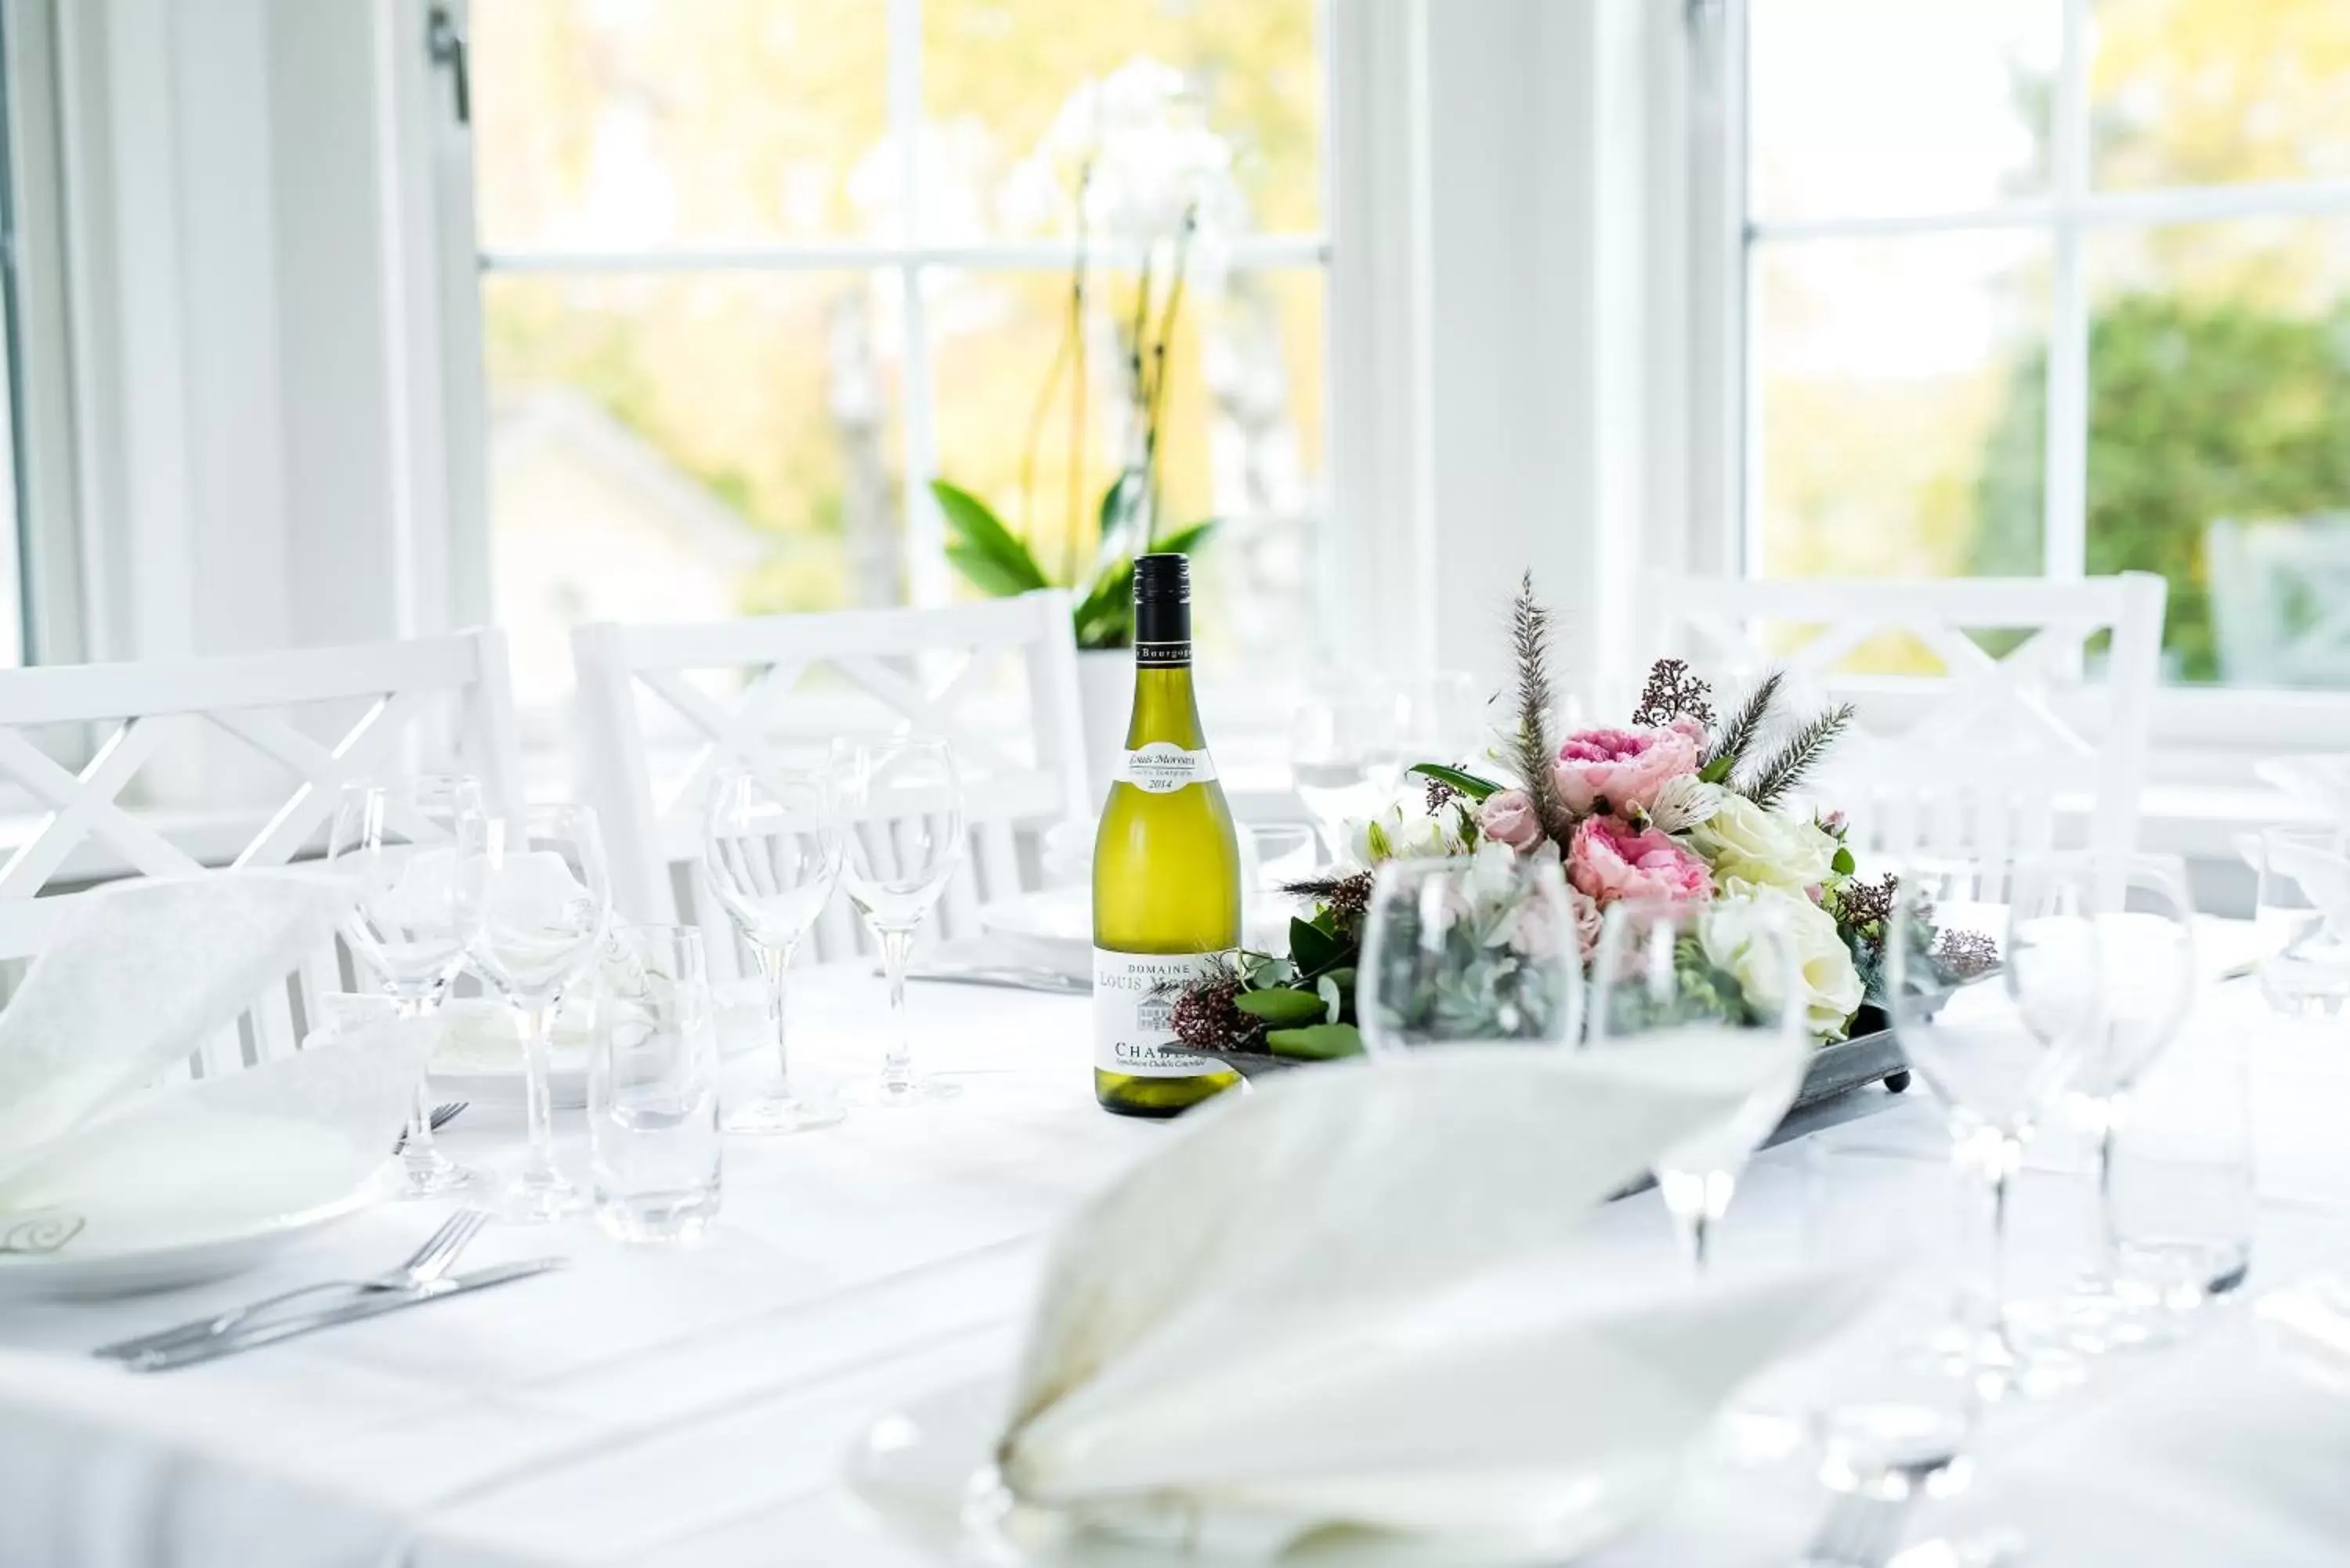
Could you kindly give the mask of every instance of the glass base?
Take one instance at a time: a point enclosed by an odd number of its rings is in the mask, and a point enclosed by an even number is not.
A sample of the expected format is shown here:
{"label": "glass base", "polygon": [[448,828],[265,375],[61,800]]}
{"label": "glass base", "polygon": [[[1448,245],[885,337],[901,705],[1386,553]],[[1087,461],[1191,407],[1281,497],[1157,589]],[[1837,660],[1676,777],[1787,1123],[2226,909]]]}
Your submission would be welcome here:
{"label": "glass base", "polygon": [[392,1194],[402,1199],[433,1198],[480,1188],[486,1182],[485,1172],[456,1163],[433,1150],[418,1157],[403,1153],[400,1158],[400,1171]]}
{"label": "glass base", "polygon": [[865,1108],[905,1108],[955,1100],[964,1094],[963,1085],[952,1079],[926,1075],[915,1075],[904,1080],[877,1079],[854,1086],[846,1097],[849,1104]]}
{"label": "glass base", "polygon": [[497,1194],[493,1209],[501,1220],[513,1223],[546,1223],[563,1220],[584,1212],[590,1207],[588,1193],[563,1176],[525,1173],[509,1178]]}
{"label": "glass base", "polygon": [[724,1131],[756,1136],[779,1136],[816,1130],[837,1125],[845,1118],[845,1109],[836,1102],[810,1100],[781,1087],[771,1087],[756,1098],[725,1109],[721,1125]]}
{"label": "glass base", "polygon": [[1976,1397],[1986,1404],[2019,1399],[2032,1401],[2059,1397],[2078,1389],[2088,1378],[2087,1360],[2069,1344],[2062,1327],[2025,1309],[2012,1306],[1998,1329],[1953,1324],[1929,1337],[1919,1353],[1946,1375],[1970,1383]]}

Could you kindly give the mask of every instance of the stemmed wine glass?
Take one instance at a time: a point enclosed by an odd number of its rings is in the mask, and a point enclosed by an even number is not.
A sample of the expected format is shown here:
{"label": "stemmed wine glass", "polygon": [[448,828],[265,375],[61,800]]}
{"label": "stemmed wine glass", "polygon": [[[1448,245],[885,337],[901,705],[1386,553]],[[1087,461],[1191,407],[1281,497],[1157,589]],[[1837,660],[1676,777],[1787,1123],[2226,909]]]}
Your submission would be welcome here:
{"label": "stemmed wine glass", "polygon": [[595,813],[582,805],[528,806],[519,817],[487,822],[478,847],[485,867],[485,888],[473,940],[473,961],[520,1016],[525,1057],[528,1148],[503,1197],[513,1219],[532,1221],[549,1220],[585,1208],[585,1196],[557,1168],[553,1156],[548,1054],[557,1010],[566,996],[598,961],[610,925],[611,898],[608,867]]}
{"label": "stemmed wine glass", "polygon": [[2099,1209],[2099,1251],[2096,1271],[2074,1295],[2067,1306],[2078,1327],[2110,1341],[2136,1337],[2144,1324],[2119,1294],[2121,1233],[2114,1189],[2116,1140],[2126,1116],[2130,1091],[2177,1036],[2192,1002],[2196,982],[2193,933],[2194,908],[2184,861],[2172,854],[2097,854],[2051,861],[2044,874],[2076,883],[2074,898],[2094,917],[2105,982],[2099,1016],[2069,1085],[2076,1114],[2093,1137]]}
{"label": "stemmed wine glass", "polygon": [[2042,855],[2003,859],[1916,862],[1901,870],[1884,952],[1887,1012],[1905,1057],[1944,1103],[1957,1155],[1980,1175],[1982,1203],[1960,1297],[1960,1322],[1950,1358],[1953,1370],[1990,1386],[2034,1397],[2072,1386],[2083,1374],[2077,1359],[2029,1329],[2009,1296],[2005,1272],[2007,1218],[2012,1185],[2026,1145],[2099,1036],[2106,1002],[2096,880],[2078,856]]}
{"label": "stemmed wine glass", "polygon": [[958,1086],[915,1072],[905,995],[908,965],[916,932],[938,901],[964,854],[965,835],[961,773],[952,745],[941,738],[904,737],[860,747],[835,763],[837,791],[843,805],[845,844],[840,879],[881,950],[889,988],[890,1034],[879,1079],[864,1098],[885,1107],[952,1096]]}
{"label": "stemmed wine glass", "polygon": [[721,769],[709,786],[703,832],[703,867],[712,889],[756,957],[766,988],[766,1011],[775,1050],[776,1074],[754,1100],[727,1108],[724,1124],[730,1131],[768,1134],[792,1133],[837,1124],[842,1114],[837,1105],[813,1103],[797,1093],[791,1083],[785,1023],[786,971],[795,949],[831,898],[844,859],[844,834],[832,779],[821,769],[778,766]]}
{"label": "stemmed wine glass", "polygon": [[[351,950],[374,971],[400,1017],[418,1018],[433,1013],[466,962],[468,941],[478,917],[482,890],[479,863],[463,850],[479,837],[485,816],[480,781],[464,775],[424,775],[390,782],[355,781],[342,786],[327,847],[327,864],[348,881],[353,902],[342,926]],[[404,1197],[444,1194],[473,1184],[479,1173],[453,1163],[434,1146],[426,1081],[420,1077],[401,1153]]]}
{"label": "stemmed wine glass", "polygon": [[1559,870],[1503,850],[1470,857],[1386,861],[1377,874],[1365,927],[1356,1000],[1365,1050],[1373,1056],[1447,1044],[1521,1044],[1571,1050],[1581,1027],[1582,982],[1579,948]]}
{"label": "stemmed wine glass", "polygon": [[1692,1272],[1704,1274],[1712,1229],[1726,1212],[1745,1164],[1783,1117],[1800,1089],[1812,1041],[1796,950],[1784,920],[1760,898],[1713,903],[1619,899],[1604,915],[1594,962],[1590,1048],[1627,1053],[1632,1069],[1668,1079],[1731,1074],[1754,1084],[1735,1112],[1720,1124],[1662,1152],[1653,1170]]}

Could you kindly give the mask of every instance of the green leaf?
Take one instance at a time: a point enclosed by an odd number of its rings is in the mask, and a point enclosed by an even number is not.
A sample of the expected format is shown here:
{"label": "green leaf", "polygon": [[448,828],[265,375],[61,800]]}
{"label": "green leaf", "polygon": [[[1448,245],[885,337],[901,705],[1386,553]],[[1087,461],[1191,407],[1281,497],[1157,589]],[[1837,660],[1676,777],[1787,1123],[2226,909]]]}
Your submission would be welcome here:
{"label": "green leaf", "polygon": [[1736,758],[1725,755],[1702,767],[1699,775],[1701,782],[1719,784],[1725,782],[1735,765]]}
{"label": "green leaf", "polygon": [[1153,548],[1155,553],[1191,555],[1196,553],[1219,524],[1219,519],[1210,518],[1160,535]]}
{"label": "green leaf", "polygon": [[1340,998],[1338,1012],[1328,1021],[1336,1023],[1354,1023],[1354,1003],[1357,970],[1353,964],[1347,964],[1328,970],[1317,981],[1317,992],[1324,984],[1335,986]]}
{"label": "green leaf", "polygon": [[1856,870],[1856,861],[1849,848],[1840,846],[1832,862],[1832,868],[1837,875],[1851,876]]}
{"label": "green leaf", "polygon": [[1265,1035],[1265,1043],[1274,1054],[1303,1060],[1318,1061],[1335,1060],[1362,1054],[1361,1037],[1355,1024],[1322,1023],[1302,1027],[1271,1029]]}
{"label": "green leaf", "polygon": [[1080,647],[1090,649],[1123,648],[1131,643],[1132,562],[1123,556],[1096,580],[1074,612],[1075,634]]}
{"label": "green leaf", "polygon": [[1424,763],[1412,765],[1408,771],[1445,784],[1472,801],[1481,803],[1503,787],[1501,784],[1484,779],[1459,769],[1437,763]]}
{"label": "green leaf", "polygon": [[1334,935],[1303,919],[1293,918],[1290,928],[1291,957],[1303,973],[1312,974],[1325,968],[1332,961],[1343,956],[1343,946]]}
{"label": "green leaf", "polygon": [[1325,1008],[1322,999],[1314,992],[1283,987],[1244,992],[1235,998],[1235,1005],[1244,1012],[1277,1026],[1303,1024],[1321,1018]]}
{"label": "green leaf", "polygon": [[933,479],[930,485],[952,535],[945,554],[977,587],[999,596],[1025,592],[1052,586],[1029,550],[981,499],[943,479]]}

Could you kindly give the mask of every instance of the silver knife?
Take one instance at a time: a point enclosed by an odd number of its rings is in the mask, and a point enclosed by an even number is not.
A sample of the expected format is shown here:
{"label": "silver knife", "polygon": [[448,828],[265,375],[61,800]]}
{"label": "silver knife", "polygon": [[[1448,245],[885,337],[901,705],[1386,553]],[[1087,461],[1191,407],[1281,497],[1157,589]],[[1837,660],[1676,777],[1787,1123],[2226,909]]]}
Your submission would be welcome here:
{"label": "silver knife", "polygon": [[137,1372],[168,1371],[215,1359],[313,1332],[527,1278],[566,1266],[570,1260],[558,1256],[500,1265],[446,1278],[411,1291],[359,1298],[296,1318],[265,1324],[189,1344],[169,1345],[125,1359],[123,1365]]}
{"label": "silver knife", "polygon": [[1071,995],[1090,994],[1091,981],[1048,969],[1002,965],[942,965],[910,969],[907,976],[909,981],[974,985]]}

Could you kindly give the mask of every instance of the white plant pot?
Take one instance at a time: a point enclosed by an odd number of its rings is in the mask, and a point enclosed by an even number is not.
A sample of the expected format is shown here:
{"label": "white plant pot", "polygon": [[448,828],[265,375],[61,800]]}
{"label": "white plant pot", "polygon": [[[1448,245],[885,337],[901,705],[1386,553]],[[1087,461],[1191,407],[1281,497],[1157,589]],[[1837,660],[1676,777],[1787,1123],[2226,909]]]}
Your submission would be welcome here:
{"label": "white plant pot", "polygon": [[1133,657],[1129,649],[1080,650],[1077,656],[1079,692],[1084,750],[1087,769],[1090,808],[1097,814],[1118,771],[1131,712],[1133,683]]}

